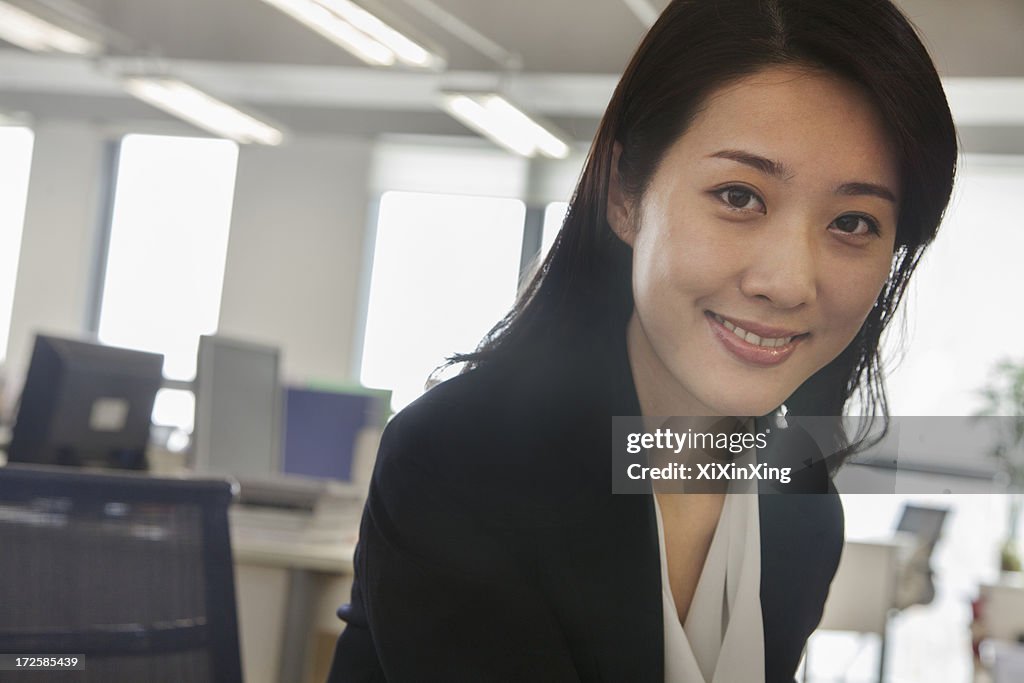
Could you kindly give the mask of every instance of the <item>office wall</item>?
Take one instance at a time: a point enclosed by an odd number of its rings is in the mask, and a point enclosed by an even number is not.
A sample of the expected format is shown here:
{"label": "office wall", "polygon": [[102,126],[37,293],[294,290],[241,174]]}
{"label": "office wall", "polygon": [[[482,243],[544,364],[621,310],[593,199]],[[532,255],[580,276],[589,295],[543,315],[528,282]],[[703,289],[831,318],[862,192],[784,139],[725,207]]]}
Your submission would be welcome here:
{"label": "office wall", "polygon": [[92,286],[105,188],[104,172],[108,135],[102,130],[89,122],[41,121],[34,125],[35,143],[12,313],[6,371],[5,404],[9,407],[20,386],[29,361],[34,334],[38,331],[79,336],[87,327],[93,293]]}
{"label": "office wall", "polygon": [[372,153],[372,142],[353,138],[297,138],[278,148],[248,146],[241,148],[220,315],[219,333],[276,345],[282,349],[284,378],[294,381],[352,381],[351,366],[356,333],[361,274],[370,195],[368,177]]}

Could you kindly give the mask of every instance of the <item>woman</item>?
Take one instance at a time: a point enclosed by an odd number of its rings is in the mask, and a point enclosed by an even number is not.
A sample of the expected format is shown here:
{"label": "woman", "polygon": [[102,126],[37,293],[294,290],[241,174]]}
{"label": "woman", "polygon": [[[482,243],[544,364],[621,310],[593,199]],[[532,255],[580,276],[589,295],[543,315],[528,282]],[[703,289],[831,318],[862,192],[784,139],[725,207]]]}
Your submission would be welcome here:
{"label": "woman", "polygon": [[331,681],[792,681],[806,640],[818,623],[843,542],[842,509],[825,470],[800,487],[826,495],[726,496],[720,488],[697,495],[613,495],[609,464],[613,416],[764,416],[785,406],[792,415],[839,415],[855,393],[868,413],[886,417],[878,345],[924,248],[934,236],[951,191],[957,152],[954,128],[938,76],[911,24],[886,0],[675,0],[647,35],[617,87],[600,127],[558,241],[515,308],[473,353],[456,358],[470,369],[438,386],[393,419],[383,438],[360,534],[352,601],[338,612],[348,624],[338,643]]}

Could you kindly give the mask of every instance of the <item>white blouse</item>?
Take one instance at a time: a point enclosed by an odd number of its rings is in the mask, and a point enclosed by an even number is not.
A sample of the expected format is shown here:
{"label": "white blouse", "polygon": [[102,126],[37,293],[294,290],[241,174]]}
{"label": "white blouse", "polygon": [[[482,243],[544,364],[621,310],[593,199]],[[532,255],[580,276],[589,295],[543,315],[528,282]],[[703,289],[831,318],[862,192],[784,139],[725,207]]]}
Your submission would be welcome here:
{"label": "white blouse", "polygon": [[760,599],[760,537],[758,495],[751,493],[728,493],[684,625],[680,624],[668,577],[662,515],[655,495],[663,594],[665,683],[765,683],[763,626]]}

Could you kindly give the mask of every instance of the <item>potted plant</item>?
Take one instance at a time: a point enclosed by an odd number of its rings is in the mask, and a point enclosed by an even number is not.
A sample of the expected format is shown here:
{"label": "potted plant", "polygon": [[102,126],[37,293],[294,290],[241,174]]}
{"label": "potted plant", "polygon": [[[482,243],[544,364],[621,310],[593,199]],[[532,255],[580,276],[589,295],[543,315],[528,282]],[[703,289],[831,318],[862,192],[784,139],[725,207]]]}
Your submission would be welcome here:
{"label": "potted plant", "polygon": [[1024,457],[1020,454],[1024,443],[1024,363],[1004,358],[991,371],[989,384],[979,392],[984,403],[975,416],[1001,416],[1002,439],[991,449],[991,455],[998,460],[1009,481],[1009,515],[1007,536],[1001,549],[1000,570],[1021,572],[1021,560],[1018,548],[1019,522],[1024,500],[1021,492],[1024,488]]}

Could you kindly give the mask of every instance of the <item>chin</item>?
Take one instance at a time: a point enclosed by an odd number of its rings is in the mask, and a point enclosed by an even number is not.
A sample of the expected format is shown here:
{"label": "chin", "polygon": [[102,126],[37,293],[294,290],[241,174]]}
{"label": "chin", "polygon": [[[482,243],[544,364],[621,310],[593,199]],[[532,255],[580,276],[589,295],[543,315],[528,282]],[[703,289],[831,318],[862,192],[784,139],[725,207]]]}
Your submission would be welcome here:
{"label": "chin", "polygon": [[705,404],[712,408],[715,413],[725,416],[740,417],[758,417],[772,412],[784,401],[787,395],[771,392],[761,396],[719,396],[717,400],[711,400]]}

